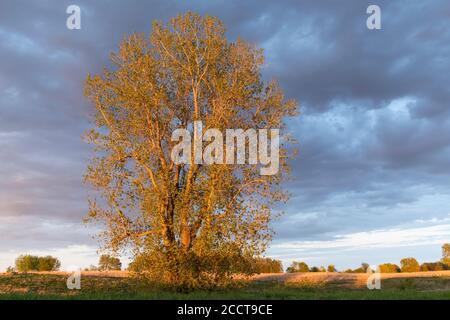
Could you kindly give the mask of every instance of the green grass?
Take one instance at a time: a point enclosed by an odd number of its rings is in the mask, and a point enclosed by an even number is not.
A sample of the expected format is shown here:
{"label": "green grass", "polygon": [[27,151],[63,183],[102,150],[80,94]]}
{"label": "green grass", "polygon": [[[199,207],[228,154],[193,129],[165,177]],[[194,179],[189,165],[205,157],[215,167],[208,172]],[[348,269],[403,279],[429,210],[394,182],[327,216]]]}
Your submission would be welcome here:
{"label": "green grass", "polygon": [[166,290],[145,288],[136,280],[128,278],[116,278],[84,276],[82,280],[82,290],[68,290],[65,283],[66,277],[59,275],[33,275],[0,276],[0,300],[5,299],[23,300],[32,299],[81,299],[85,300],[100,299],[176,299],[189,300],[194,299],[300,299],[304,300],[313,299],[403,299],[450,299],[450,278],[396,279],[383,280],[382,290],[370,290],[363,288],[346,288],[339,284],[334,283],[322,284],[299,284],[291,285],[267,282],[263,283],[251,283],[238,288],[209,291],[196,291],[188,293],[182,293]]}

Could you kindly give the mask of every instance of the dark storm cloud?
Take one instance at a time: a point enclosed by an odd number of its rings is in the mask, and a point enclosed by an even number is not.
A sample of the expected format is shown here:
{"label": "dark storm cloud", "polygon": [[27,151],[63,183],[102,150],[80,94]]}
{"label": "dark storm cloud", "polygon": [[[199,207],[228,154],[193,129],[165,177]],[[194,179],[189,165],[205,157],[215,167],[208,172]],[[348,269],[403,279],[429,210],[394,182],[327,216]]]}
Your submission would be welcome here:
{"label": "dark storm cloud", "polygon": [[[241,37],[264,48],[266,57],[263,73],[265,78],[277,78],[288,95],[301,103],[302,116],[290,122],[290,128],[299,141],[300,155],[293,163],[294,180],[288,186],[294,198],[285,209],[288,214],[276,224],[277,239],[320,239],[344,232],[353,232],[394,225],[432,215],[438,218],[448,214],[448,207],[433,207],[427,197],[447,197],[449,190],[448,168],[450,163],[450,91],[448,87],[450,70],[450,4],[446,1],[375,1],[382,9],[382,30],[369,31],[366,27],[368,1],[119,1],[8,1],[0,2],[0,166],[0,217],[4,219],[20,218],[20,223],[10,219],[8,230],[0,238],[12,246],[20,239],[40,239],[42,248],[62,237],[64,226],[46,236],[47,222],[69,227],[85,215],[87,190],[80,184],[90,149],[79,138],[88,126],[90,107],[82,95],[82,84],[87,74],[99,72],[108,62],[109,53],[116,49],[123,36],[135,32],[150,32],[152,19],[164,20],[188,10],[217,16],[224,21],[229,39]],[[82,11],[82,30],[65,29],[68,4],[79,4]],[[76,231],[69,234],[73,243],[84,243],[84,233]],[[62,246],[71,242],[60,240]]]}

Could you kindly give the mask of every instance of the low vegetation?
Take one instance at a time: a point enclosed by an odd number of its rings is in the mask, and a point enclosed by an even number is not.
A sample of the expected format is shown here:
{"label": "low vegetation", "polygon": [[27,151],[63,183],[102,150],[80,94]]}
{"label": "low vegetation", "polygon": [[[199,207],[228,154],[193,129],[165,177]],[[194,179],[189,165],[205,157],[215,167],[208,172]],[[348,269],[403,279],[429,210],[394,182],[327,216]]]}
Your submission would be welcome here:
{"label": "low vegetation", "polygon": [[37,256],[29,255],[21,255],[16,259],[15,264],[15,268],[9,267],[7,271],[11,272],[15,272],[15,271],[19,272],[40,271],[55,271],[59,270],[61,263],[57,258],[50,256],[41,257]]}
{"label": "low vegetation", "polygon": [[[401,277],[400,272],[393,278],[382,279],[382,290],[369,290],[360,282],[357,274],[341,274],[339,280],[333,278],[329,279],[325,274],[301,274],[301,277],[288,281],[255,280],[251,281],[237,281],[233,287],[224,288],[211,291],[205,290],[197,290],[189,292],[179,292],[171,290],[145,286],[135,278],[123,276],[112,277],[111,273],[103,272],[96,275],[89,275],[83,274],[81,282],[81,290],[68,290],[66,286],[67,274],[48,274],[36,273],[0,275],[0,300],[5,299],[184,299],[311,299],[450,299],[450,273],[439,276],[433,274],[417,273],[424,276]],[[287,274],[281,274],[279,280]],[[366,276],[362,274],[358,276]]]}
{"label": "low vegetation", "polygon": [[249,278],[235,272],[227,286],[212,289],[198,288],[194,290],[181,290],[175,286],[163,286],[159,283],[142,281],[142,277],[135,276],[150,268],[146,257],[142,256],[131,263],[127,271],[120,271],[122,266],[121,261],[116,257],[105,255],[100,256],[98,266],[88,267],[82,275],[82,290],[69,290],[65,283],[70,274],[56,271],[60,268],[59,259],[50,256],[44,257],[21,255],[16,260],[15,268],[9,268],[8,272],[0,275],[0,299],[450,299],[450,271],[450,267],[446,262],[449,258],[449,244],[444,244],[442,261],[421,264],[412,257],[402,259],[399,266],[392,263],[381,264],[378,269],[382,274],[382,290],[367,290],[366,283],[370,266],[363,262],[360,267],[339,272],[333,264],[326,267],[310,267],[304,262],[294,261],[283,274],[282,261],[265,257],[255,257],[244,262],[254,275]]}

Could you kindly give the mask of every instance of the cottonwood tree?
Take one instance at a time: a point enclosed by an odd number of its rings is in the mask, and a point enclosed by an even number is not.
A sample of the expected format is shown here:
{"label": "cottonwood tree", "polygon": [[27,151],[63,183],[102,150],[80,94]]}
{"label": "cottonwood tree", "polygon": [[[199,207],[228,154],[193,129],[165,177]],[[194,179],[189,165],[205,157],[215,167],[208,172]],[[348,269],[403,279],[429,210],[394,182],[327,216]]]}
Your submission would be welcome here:
{"label": "cottonwood tree", "polygon": [[[135,33],[123,40],[118,51],[111,55],[112,67],[99,75],[88,76],[85,85],[85,94],[95,106],[94,128],[87,133],[87,140],[95,145],[96,154],[91,161],[86,174],[86,179],[100,195],[91,198],[88,219],[103,223],[106,227],[102,235],[109,249],[132,248],[137,256],[149,267],[146,275],[162,281],[194,286],[207,282],[219,283],[233,272],[245,272],[242,262],[263,252],[272,235],[269,224],[274,215],[274,205],[289,198],[282,185],[289,172],[287,161],[292,154],[288,145],[292,140],[286,133],[284,120],[297,114],[296,101],[285,99],[282,91],[275,81],[264,83],[259,72],[264,62],[262,50],[239,39],[233,42],[226,41],[224,25],[215,17],[187,13],[171,19],[169,23],[154,22],[150,38]],[[178,128],[185,128],[191,131],[193,121],[202,121],[204,130],[215,127],[222,132],[229,128],[254,129],[280,128],[280,169],[277,174],[262,176],[259,171],[260,164],[193,164],[173,163],[170,152],[179,141],[172,141],[172,133]]]}

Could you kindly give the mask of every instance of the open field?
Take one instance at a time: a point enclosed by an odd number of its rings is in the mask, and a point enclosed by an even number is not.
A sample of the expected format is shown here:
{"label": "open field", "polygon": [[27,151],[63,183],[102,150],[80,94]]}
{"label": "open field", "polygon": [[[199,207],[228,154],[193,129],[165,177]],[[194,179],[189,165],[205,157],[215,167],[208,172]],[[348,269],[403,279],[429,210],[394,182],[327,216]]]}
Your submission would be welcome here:
{"label": "open field", "polygon": [[393,274],[382,274],[382,290],[368,290],[365,285],[368,274],[330,273],[280,274],[263,274],[255,276],[249,281],[239,281],[238,288],[210,291],[197,291],[189,293],[178,293],[173,291],[147,288],[124,272],[103,273],[99,272],[82,272],[81,290],[68,290],[66,286],[67,273],[61,272],[48,273],[10,274],[0,274],[0,299],[450,299],[450,271],[436,272],[405,273]]}

